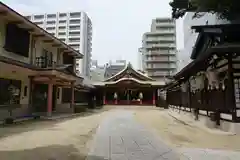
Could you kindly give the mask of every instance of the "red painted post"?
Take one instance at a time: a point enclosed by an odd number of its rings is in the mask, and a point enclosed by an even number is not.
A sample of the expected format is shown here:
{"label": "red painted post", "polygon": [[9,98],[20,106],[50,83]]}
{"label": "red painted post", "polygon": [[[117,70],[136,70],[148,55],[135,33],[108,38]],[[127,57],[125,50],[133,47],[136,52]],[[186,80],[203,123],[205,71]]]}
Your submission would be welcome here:
{"label": "red painted post", "polygon": [[53,89],[53,85],[54,84],[50,83],[49,82],[48,87],[47,102],[47,115],[50,116],[51,116],[52,112],[52,97],[53,99],[52,95]]}

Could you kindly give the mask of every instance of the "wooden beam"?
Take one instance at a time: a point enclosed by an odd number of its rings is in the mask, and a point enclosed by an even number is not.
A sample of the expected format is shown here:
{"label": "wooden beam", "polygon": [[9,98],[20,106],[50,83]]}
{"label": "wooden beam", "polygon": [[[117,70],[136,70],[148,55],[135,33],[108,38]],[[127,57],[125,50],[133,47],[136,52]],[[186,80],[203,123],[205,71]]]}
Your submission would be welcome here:
{"label": "wooden beam", "polygon": [[23,24],[23,21],[19,20],[17,21],[10,21],[11,24]]}
{"label": "wooden beam", "polygon": [[63,52],[67,54],[72,53],[72,51],[65,51]]}
{"label": "wooden beam", "polygon": [[44,37],[46,35],[42,34],[33,34],[33,37],[39,38],[37,37]]}
{"label": "wooden beam", "polygon": [[0,16],[7,16],[8,15],[7,11],[0,11]]}
{"label": "wooden beam", "polygon": [[51,43],[55,41],[53,40],[43,40],[43,42],[47,43]]}
{"label": "wooden beam", "polygon": [[53,44],[52,47],[60,47],[62,45],[60,44]]}
{"label": "wooden beam", "polygon": [[34,32],[34,29],[32,28],[24,28],[24,30],[26,30],[30,32]]}

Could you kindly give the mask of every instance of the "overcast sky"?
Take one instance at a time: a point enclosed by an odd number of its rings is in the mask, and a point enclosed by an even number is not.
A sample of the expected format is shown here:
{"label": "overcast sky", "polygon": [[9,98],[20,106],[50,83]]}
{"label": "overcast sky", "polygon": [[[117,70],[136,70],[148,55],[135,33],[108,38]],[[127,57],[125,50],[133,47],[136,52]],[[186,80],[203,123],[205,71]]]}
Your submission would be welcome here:
{"label": "overcast sky", "polygon": [[[92,59],[98,60],[100,64],[104,64],[110,60],[125,59],[130,62],[136,67],[138,63],[138,48],[141,47],[143,33],[150,31],[151,20],[156,17],[171,17],[171,9],[169,5],[170,0],[0,0],[22,14],[53,12],[74,11],[85,11],[91,19],[93,24],[93,46]],[[182,20],[177,20],[177,45],[178,49],[183,48]]]}

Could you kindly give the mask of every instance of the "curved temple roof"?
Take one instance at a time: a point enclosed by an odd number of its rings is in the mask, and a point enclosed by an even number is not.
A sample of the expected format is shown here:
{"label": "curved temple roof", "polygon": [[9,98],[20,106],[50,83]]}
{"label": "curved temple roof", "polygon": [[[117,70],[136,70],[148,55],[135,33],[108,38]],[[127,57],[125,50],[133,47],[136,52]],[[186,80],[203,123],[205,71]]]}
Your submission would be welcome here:
{"label": "curved temple roof", "polygon": [[125,73],[130,72],[134,74],[141,79],[145,80],[145,81],[149,80],[150,81],[155,81],[155,80],[151,78],[136,70],[132,67],[131,63],[128,63],[123,70],[122,70],[116,74],[109,78],[104,81],[106,82],[113,81],[120,78],[124,77]]}
{"label": "curved temple roof", "polygon": [[135,82],[139,84],[148,85],[157,86],[161,86],[165,85],[165,83],[161,81],[156,81],[153,79],[134,69],[130,63],[127,63],[129,64],[125,66],[125,68],[116,74],[102,82],[95,82],[94,85],[97,86],[113,85],[123,81],[131,81]]}

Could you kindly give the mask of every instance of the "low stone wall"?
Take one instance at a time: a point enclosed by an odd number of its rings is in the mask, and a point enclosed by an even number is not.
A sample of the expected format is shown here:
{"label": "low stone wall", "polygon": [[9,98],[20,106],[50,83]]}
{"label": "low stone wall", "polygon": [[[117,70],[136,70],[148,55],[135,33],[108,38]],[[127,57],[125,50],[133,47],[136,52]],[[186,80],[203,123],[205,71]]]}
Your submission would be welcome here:
{"label": "low stone wall", "polygon": [[240,134],[240,123],[234,123],[226,120],[230,120],[231,118],[231,116],[227,114],[221,114],[221,118],[227,119],[225,120],[220,120],[220,125],[217,125],[215,121],[211,121],[210,117],[208,116],[206,111],[199,111],[199,118],[196,122],[193,112],[189,112],[190,110],[185,111],[171,108],[169,111],[169,114],[174,117],[185,123],[190,124],[190,125],[194,123],[194,125],[198,125],[204,127],[206,127],[210,129],[218,129],[225,132],[230,132],[236,134]]}

